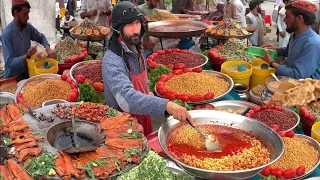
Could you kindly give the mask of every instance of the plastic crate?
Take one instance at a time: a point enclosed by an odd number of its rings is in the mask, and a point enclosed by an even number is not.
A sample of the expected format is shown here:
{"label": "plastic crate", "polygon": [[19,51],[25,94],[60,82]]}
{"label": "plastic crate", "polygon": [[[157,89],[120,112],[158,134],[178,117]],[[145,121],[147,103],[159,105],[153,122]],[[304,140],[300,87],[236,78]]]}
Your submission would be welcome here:
{"label": "plastic crate", "polygon": [[[251,46],[246,49],[247,53],[255,56],[264,56],[264,48],[252,46]],[[276,50],[268,50],[270,56],[274,59],[278,56],[278,54]]]}

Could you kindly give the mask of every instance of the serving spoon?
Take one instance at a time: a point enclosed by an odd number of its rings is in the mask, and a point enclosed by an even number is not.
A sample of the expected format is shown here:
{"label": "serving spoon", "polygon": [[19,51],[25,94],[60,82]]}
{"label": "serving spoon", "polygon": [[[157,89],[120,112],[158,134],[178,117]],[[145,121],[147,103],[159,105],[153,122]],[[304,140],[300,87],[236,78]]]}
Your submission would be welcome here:
{"label": "serving spoon", "polygon": [[210,151],[216,151],[220,149],[220,148],[219,144],[218,139],[215,138],[208,134],[203,132],[198,126],[194,125],[187,119],[188,124],[191,126],[198,132],[205,137],[205,145],[207,150]]}
{"label": "serving spoon", "polygon": [[272,77],[280,83],[280,81],[274,73],[271,73]]}

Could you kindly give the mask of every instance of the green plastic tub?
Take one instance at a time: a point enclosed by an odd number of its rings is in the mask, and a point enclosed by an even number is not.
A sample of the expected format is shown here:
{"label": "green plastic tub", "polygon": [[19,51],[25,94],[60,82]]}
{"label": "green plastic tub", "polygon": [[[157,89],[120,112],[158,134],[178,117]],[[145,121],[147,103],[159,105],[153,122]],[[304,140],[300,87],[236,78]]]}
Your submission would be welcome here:
{"label": "green plastic tub", "polygon": [[[247,53],[255,56],[264,56],[264,48],[252,46],[251,46],[246,49]],[[276,50],[268,50],[270,56],[274,59],[278,56],[278,54]]]}

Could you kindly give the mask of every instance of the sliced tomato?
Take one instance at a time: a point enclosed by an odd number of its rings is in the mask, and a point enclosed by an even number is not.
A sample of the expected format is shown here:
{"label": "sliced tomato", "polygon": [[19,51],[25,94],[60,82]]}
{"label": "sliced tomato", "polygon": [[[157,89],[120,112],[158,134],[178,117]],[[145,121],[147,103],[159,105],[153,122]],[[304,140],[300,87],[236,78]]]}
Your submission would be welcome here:
{"label": "sliced tomato", "polygon": [[166,87],[162,86],[164,87],[161,86],[159,87],[157,87],[157,91],[160,95],[164,95],[165,94],[167,90]]}
{"label": "sliced tomato", "polygon": [[156,83],[156,88],[161,87],[165,87],[165,83],[162,81],[160,81]]}
{"label": "sliced tomato", "polygon": [[169,90],[168,89],[164,95],[164,97],[170,100],[174,100],[176,95],[177,94]]}
{"label": "sliced tomato", "polygon": [[271,168],[271,166],[266,166],[261,172],[262,175],[267,177],[268,176],[269,176]]}
{"label": "sliced tomato", "polygon": [[212,92],[208,92],[210,93],[205,94],[204,99],[209,100],[214,98],[214,93]]}
{"label": "sliced tomato", "polygon": [[169,80],[168,76],[166,75],[161,75],[158,79],[158,83],[160,81],[165,82]]}
{"label": "sliced tomato", "polygon": [[211,104],[204,104],[203,107],[205,109],[207,109],[212,110],[216,108]]}
{"label": "sliced tomato", "polygon": [[177,52],[181,51],[177,48],[175,48],[171,50],[173,50],[173,52]]}
{"label": "sliced tomato", "polygon": [[306,170],[304,165],[300,165],[296,170],[296,175],[301,176],[305,173],[305,169]]}
{"label": "sliced tomato", "polygon": [[184,73],[191,72],[194,70],[191,68],[187,68],[183,69],[183,71]]}
{"label": "sliced tomato", "polygon": [[63,74],[61,76],[61,80],[66,81],[68,77],[67,75]]}
{"label": "sliced tomato", "polygon": [[187,102],[189,99],[190,98],[189,95],[185,94],[177,94],[175,98],[178,99],[183,100],[181,101]]}
{"label": "sliced tomato", "polygon": [[278,111],[282,111],[284,109],[280,106],[274,106],[274,109]]}
{"label": "sliced tomato", "polygon": [[173,77],[174,75],[172,72],[167,74],[166,74],[168,78],[169,79]]}
{"label": "sliced tomato", "polygon": [[194,67],[193,72],[201,73],[203,71],[201,67],[197,67],[199,68],[195,68]]}
{"label": "sliced tomato", "polygon": [[255,112],[260,112],[261,111],[261,107],[259,106],[255,106],[252,110]]}
{"label": "sliced tomato", "polygon": [[270,125],[270,128],[277,132],[279,131],[279,126],[276,124],[272,124],[274,125]]}
{"label": "sliced tomato", "polygon": [[261,110],[266,110],[267,108],[267,106],[261,106]]}
{"label": "sliced tomato", "polygon": [[285,136],[291,138],[293,138],[295,134],[293,130],[288,130],[290,131],[285,132]]}
{"label": "sliced tomato", "polygon": [[271,168],[270,173],[270,174],[275,176],[277,178],[281,178],[282,176],[282,170],[279,168]]}
{"label": "sliced tomato", "polygon": [[104,92],[104,84],[99,82],[95,82],[93,85],[94,89],[99,92]]}
{"label": "sliced tomato", "polygon": [[166,53],[166,51],[164,50],[160,50],[156,52],[160,55],[162,55]]}
{"label": "sliced tomato", "polygon": [[204,99],[204,95],[198,94],[200,95],[196,95],[190,96],[190,101],[195,102],[203,101]]}
{"label": "sliced tomato", "polygon": [[174,75],[178,75],[183,74],[183,70],[181,69],[176,69],[178,70],[174,70],[173,73]]}
{"label": "sliced tomato", "polygon": [[169,69],[173,69],[174,65],[173,64],[169,64],[165,66],[169,68]]}
{"label": "sliced tomato", "polygon": [[296,175],[296,169],[292,168],[288,168],[290,169],[285,169],[283,172],[283,177],[287,179],[294,178]]}
{"label": "sliced tomato", "polygon": [[266,107],[269,109],[273,109],[274,107],[274,105],[272,104],[270,104]]}
{"label": "sliced tomato", "polygon": [[178,63],[174,65],[174,69],[184,69],[186,67],[185,64],[181,63]]}
{"label": "sliced tomato", "polygon": [[285,132],[286,131],[279,131],[278,134],[282,137],[286,137]]}
{"label": "sliced tomato", "polygon": [[72,78],[68,77],[66,81],[67,83],[71,84],[73,82]]}

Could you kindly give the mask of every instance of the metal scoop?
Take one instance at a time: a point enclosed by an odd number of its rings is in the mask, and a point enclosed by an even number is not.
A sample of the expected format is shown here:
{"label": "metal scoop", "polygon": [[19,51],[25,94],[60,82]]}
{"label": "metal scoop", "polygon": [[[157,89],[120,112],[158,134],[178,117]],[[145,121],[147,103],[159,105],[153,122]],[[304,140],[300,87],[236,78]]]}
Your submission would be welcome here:
{"label": "metal scoop", "polygon": [[274,73],[271,73],[272,77],[280,83],[280,81]]}
{"label": "metal scoop", "polygon": [[198,126],[194,125],[192,125],[192,123],[187,119],[188,124],[191,126],[202,135],[206,138],[205,141],[205,145],[207,150],[210,151],[215,151],[219,150],[220,147],[219,144],[218,140],[213,137],[212,136],[208,134],[203,132]]}
{"label": "metal scoop", "polygon": [[73,138],[74,142],[74,145],[72,144],[68,147],[61,150],[61,151],[72,154],[73,153],[79,153],[93,151],[97,149],[97,147],[95,146],[91,146],[79,147],[78,140],[77,131],[76,133],[75,122],[76,124],[74,116],[72,116],[72,126],[74,137],[73,135],[74,139]]}

